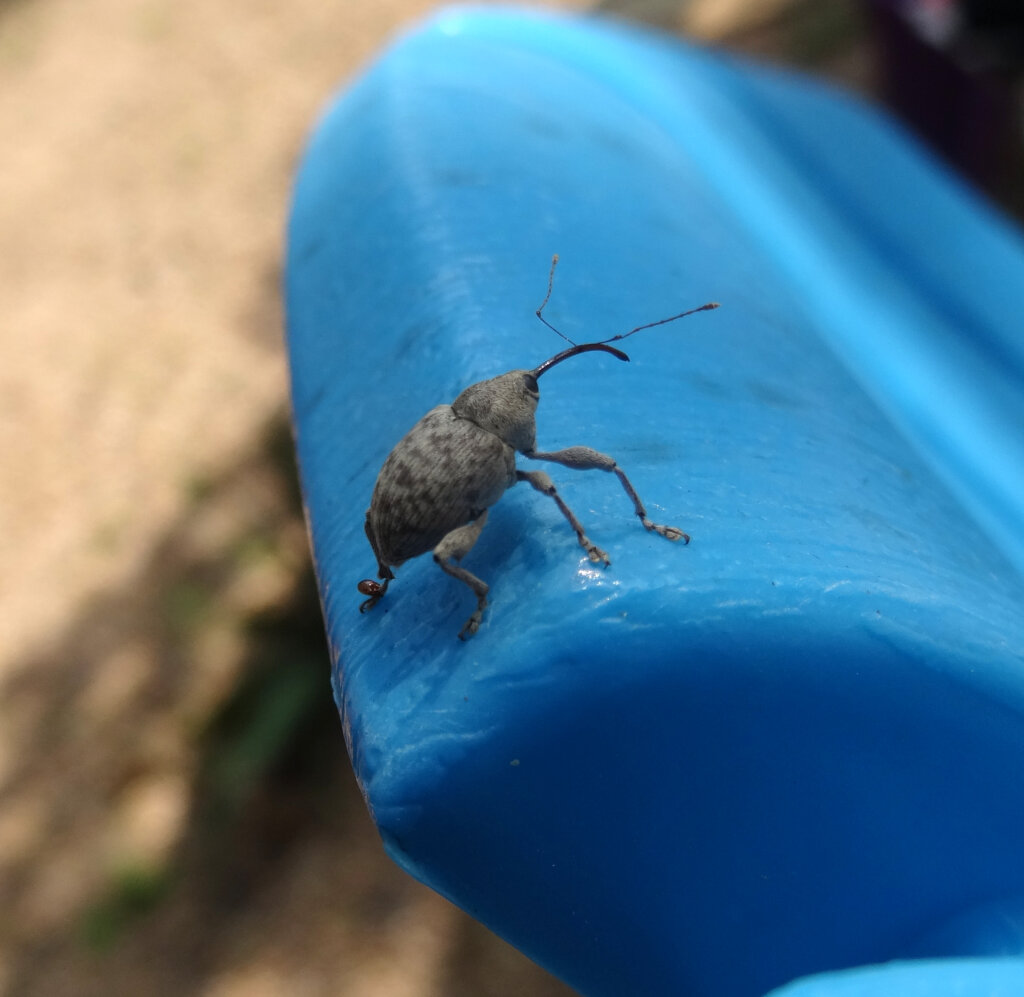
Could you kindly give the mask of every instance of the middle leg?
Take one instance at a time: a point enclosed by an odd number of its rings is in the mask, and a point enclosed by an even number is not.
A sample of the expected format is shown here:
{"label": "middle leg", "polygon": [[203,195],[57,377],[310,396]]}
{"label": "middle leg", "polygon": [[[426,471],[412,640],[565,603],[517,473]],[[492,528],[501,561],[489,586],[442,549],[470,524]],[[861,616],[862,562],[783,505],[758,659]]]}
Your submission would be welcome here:
{"label": "middle leg", "polygon": [[540,471],[525,472],[517,469],[516,473],[517,481],[526,481],[535,489],[552,498],[575,531],[580,544],[586,551],[590,560],[596,563],[603,561],[605,566],[610,566],[610,560],[607,554],[587,537],[581,524],[559,495],[550,476],[546,472]]}

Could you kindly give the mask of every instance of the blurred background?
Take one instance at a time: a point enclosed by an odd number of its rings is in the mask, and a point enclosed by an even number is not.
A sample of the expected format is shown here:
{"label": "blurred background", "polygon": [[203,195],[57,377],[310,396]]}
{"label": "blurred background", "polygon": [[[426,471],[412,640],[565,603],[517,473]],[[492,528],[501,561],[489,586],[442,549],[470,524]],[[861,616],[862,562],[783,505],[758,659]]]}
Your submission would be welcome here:
{"label": "blurred background", "polygon": [[[392,866],[381,848],[350,771],[335,706],[291,451],[280,295],[283,238],[291,179],[317,110],[398,30],[431,9],[425,0],[219,0],[0,0],[0,652],[0,995],[152,994],[449,997],[571,992],[476,923]],[[1021,214],[1021,32],[1018,0],[972,4],[849,0],[604,0],[598,8],[770,61],[797,66],[889,105],[1009,212]]]}

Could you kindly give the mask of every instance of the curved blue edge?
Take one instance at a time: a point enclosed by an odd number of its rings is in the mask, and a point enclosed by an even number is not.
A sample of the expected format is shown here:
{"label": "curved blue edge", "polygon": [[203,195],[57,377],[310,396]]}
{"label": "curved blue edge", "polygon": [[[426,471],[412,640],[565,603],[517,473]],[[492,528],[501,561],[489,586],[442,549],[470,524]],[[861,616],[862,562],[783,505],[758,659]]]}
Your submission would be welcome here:
{"label": "curved blue edge", "polygon": [[[638,993],[753,997],[818,972],[793,994],[847,995],[835,971],[897,959],[946,959],[973,996],[997,973],[1017,974],[1020,961],[964,958],[1024,954],[1019,912],[1024,894],[1024,597],[1019,464],[1024,347],[1016,335],[1024,297],[1021,239],[873,112],[810,83],[601,20],[494,10],[445,11],[400,40],[329,108],[315,131],[297,179],[288,239],[287,316],[297,448],[342,717],[356,773],[389,853],[402,865],[587,995]],[[501,499],[465,565],[492,585],[481,631],[464,645],[455,638],[474,600],[425,556],[402,566],[383,603],[361,617],[356,582],[375,571],[362,523],[379,466],[418,417],[471,383],[518,367],[532,367],[565,345],[535,320],[553,251],[562,255],[546,317],[577,342],[603,338],[714,298],[723,307],[629,339],[630,365],[594,354],[572,359],[543,378],[538,446],[591,445],[619,459],[654,517],[693,534],[689,548],[644,533],[612,477],[543,465],[613,565],[605,572],[587,561],[553,503],[522,485]],[[932,961],[889,967],[926,978]]]}
{"label": "curved blue edge", "polygon": [[1024,962],[1019,959],[971,959],[933,960],[871,967],[813,976],[772,991],[769,997],[1013,997],[1024,990]]}

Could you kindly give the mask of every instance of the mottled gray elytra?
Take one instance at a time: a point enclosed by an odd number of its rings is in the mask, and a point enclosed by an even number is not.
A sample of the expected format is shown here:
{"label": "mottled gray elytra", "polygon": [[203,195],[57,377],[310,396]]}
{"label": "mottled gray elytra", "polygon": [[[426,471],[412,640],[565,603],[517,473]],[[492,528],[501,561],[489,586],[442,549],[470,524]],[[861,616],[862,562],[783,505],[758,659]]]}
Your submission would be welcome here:
{"label": "mottled gray elytra", "polygon": [[373,607],[386,594],[395,567],[430,550],[442,571],[467,584],[477,598],[477,607],[457,635],[463,640],[477,631],[487,602],[488,585],[458,564],[474,545],[483,529],[489,510],[509,487],[523,480],[556,502],[592,562],[611,565],[607,553],[592,543],[545,471],[523,471],[516,468],[515,451],[530,459],[550,461],[575,470],[599,469],[617,474],[644,528],[674,541],[689,542],[689,536],[676,527],[653,524],[627,476],[613,458],[583,445],[552,452],[537,452],[535,414],[539,399],[538,378],[552,367],[583,352],[602,351],[628,362],[627,354],[609,345],[643,330],[719,306],[713,302],[594,343],[575,344],[541,315],[551,295],[558,255],[553,256],[545,298],[535,314],[543,323],[572,345],[532,370],[514,370],[466,388],[450,405],[442,404],[429,411],[395,446],[378,475],[364,527],[378,564],[378,576],[384,584],[366,578],[358,583],[359,592],[369,597],[360,606],[361,612]]}

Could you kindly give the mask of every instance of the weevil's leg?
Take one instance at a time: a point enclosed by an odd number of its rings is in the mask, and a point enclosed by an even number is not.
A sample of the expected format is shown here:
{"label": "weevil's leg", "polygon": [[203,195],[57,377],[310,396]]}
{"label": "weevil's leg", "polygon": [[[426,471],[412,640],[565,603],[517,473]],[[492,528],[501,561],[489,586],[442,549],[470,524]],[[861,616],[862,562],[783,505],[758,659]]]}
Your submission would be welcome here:
{"label": "weevil's leg", "polygon": [[370,597],[360,604],[359,608],[360,614],[372,608],[379,602],[386,592],[390,581],[395,578],[391,570],[381,559],[377,549],[376,539],[371,528],[369,511],[368,510],[364,525],[365,532],[378,562],[378,577],[384,580],[382,585]]}
{"label": "weevil's leg", "polygon": [[636,514],[640,519],[645,529],[656,532],[670,540],[677,541],[681,539],[688,544],[691,538],[679,528],[653,523],[647,516],[646,509],[628,478],[612,457],[585,446],[574,446],[554,452],[530,452],[525,454],[528,458],[555,462],[575,470],[598,469],[615,473],[629,497],[633,502]]}
{"label": "weevil's leg", "polygon": [[463,640],[477,632],[485,608],[487,604],[488,585],[470,572],[454,563],[460,561],[469,551],[477,541],[488,516],[487,509],[477,519],[470,523],[449,532],[434,549],[433,558],[444,572],[468,585],[477,597],[477,608],[467,621],[458,635],[459,639]]}
{"label": "weevil's leg", "polygon": [[526,481],[534,488],[553,499],[576,533],[580,544],[586,551],[590,560],[596,563],[602,561],[607,567],[611,563],[607,554],[593,543],[585,534],[583,527],[558,493],[551,478],[543,471],[536,471],[528,472],[517,469],[516,473],[517,481]]}

